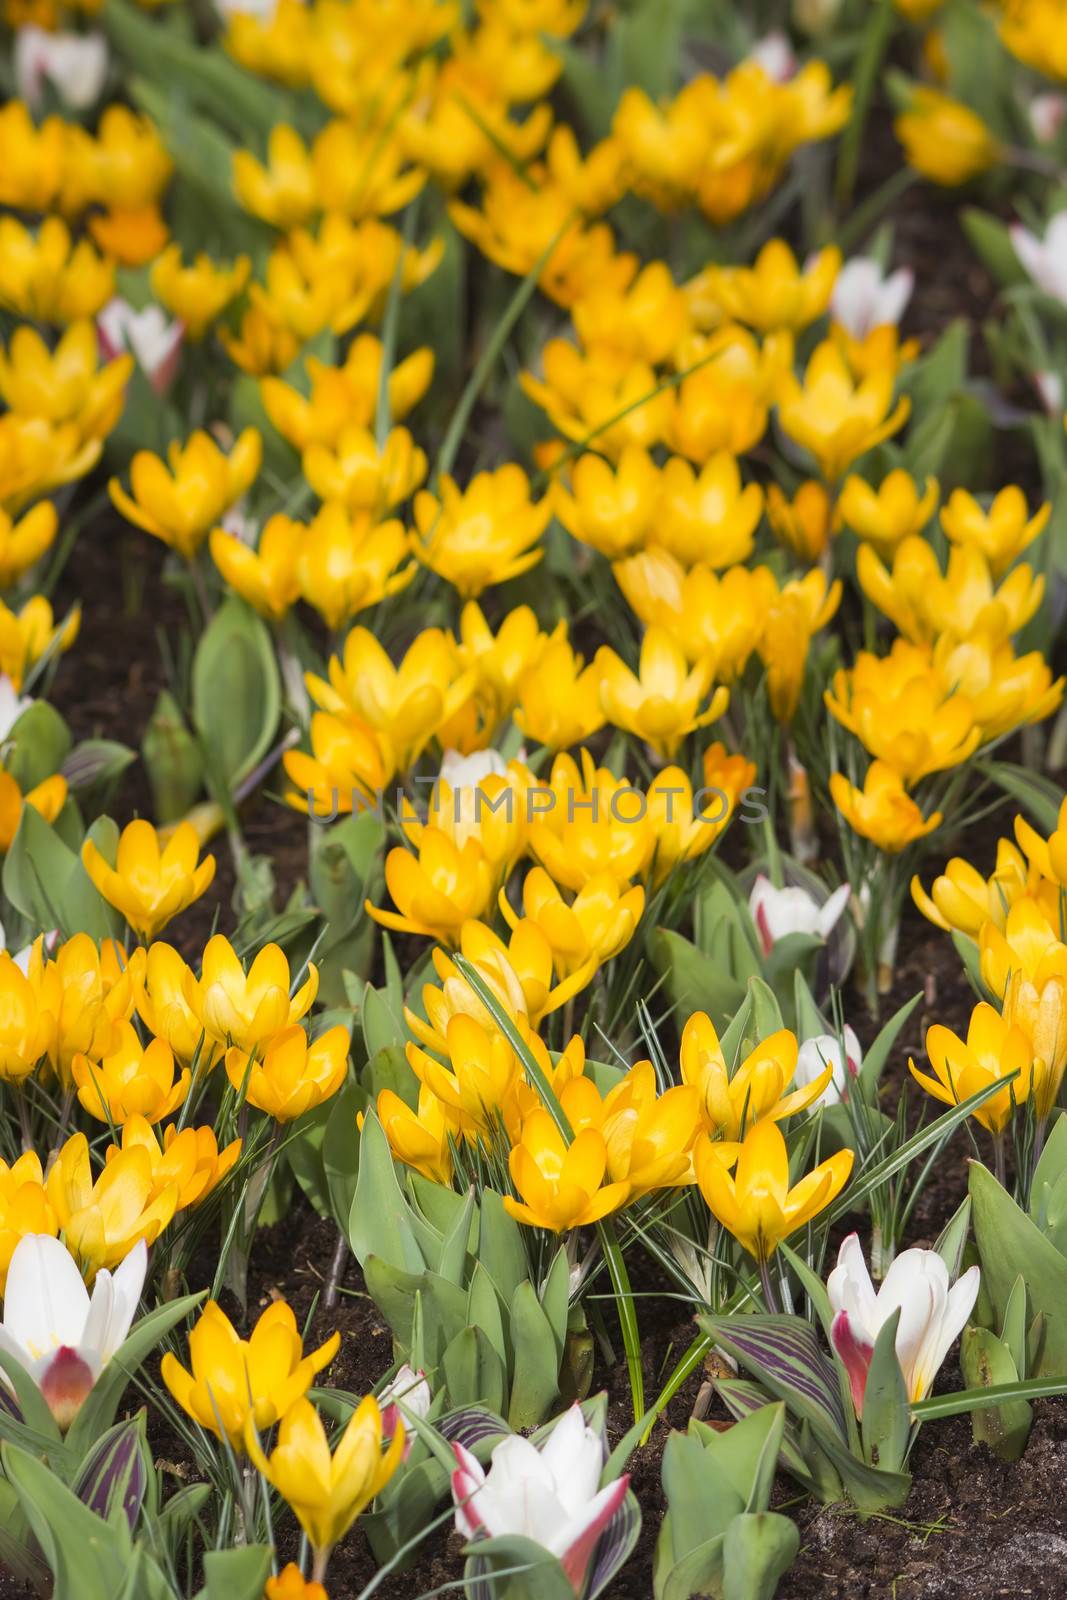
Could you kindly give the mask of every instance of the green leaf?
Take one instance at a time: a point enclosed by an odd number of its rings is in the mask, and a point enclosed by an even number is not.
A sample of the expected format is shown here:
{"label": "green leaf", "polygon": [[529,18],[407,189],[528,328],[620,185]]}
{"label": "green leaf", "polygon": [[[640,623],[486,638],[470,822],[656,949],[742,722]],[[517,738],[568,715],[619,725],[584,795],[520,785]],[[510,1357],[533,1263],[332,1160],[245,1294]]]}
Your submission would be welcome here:
{"label": "green leaf", "polygon": [[727,1527],[723,1548],[723,1600],[773,1600],[779,1581],[794,1561],[799,1548],[800,1538],[798,1529],[789,1517],[767,1511],[739,1514]]}
{"label": "green leaf", "polygon": [[131,1539],[125,1522],[107,1523],[88,1509],[43,1461],[7,1441],[0,1445],[0,1456],[6,1476],[18,1494],[20,1505],[38,1541],[55,1580],[56,1596],[77,1596],[79,1600],[112,1600],[122,1589],[131,1553]]}
{"label": "green leaf", "polygon": [[575,1591],[559,1560],[542,1546],[522,1536],[513,1535],[479,1540],[465,1547],[468,1554],[464,1572],[465,1586],[473,1600],[535,1600],[575,1600]]}
{"label": "green leaf", "polygon": [[399,1184],[387,1139],[375,1113],[371,1111],[364,1121],[360,1142],[359,1165],[348,1223],[349,1243],[356,1258],[364,1268],[371,1254],[407,1272],[419,1273],[426,1264],[412,1225],[409,1209]]}
{"label": "green leaf", "polygon": [[974,251],[1001,287],[1008,287],[1029,281],[1016,255],[1008,227],[999,219],[974,207],[964,207],[958,214],[964,231]]}
{"label": "green leaf", "polygon": [[[1017,1384],[1019,1375],[1009,1349],[990,1329],[968,1326],[962,1335],[960,1358],[961,1373],[969,1389]],[[977,1409],[972,1413],[972,1431],[975,1442],[985,1443],[1001,1460],[1017,1461],[1024,1451],[1032,1423],[1032,1407],[1025,1399],[1014,1399],[993,1407]]]}
{"label": "green leaf", "polygon": [[974,1232],[981,1263],[984,1288],[992,1300],[998,1327],[1002,1324],[1017,1277],[1022,1274],[1033,1311],[1046,1314],[1043,1345],[1035,1377],[1067,1373],[1067,1260],[1017,1205],[986,1168],[974,1160],[970,1164],[969,1184]]}
{"label": "green leaf", "polygon": [[261,762],[274,737],[281,711],[280,677],[271,636],[264,621],[239,597],[233,596],[223,603],[200,638],[192,665],[192,717],[208,756],[209,777],[223,781],[230,793]]}
{"label": "green leaf", "polygon": [[[16,834],[4,862],[2,878],[5,895],[38,932],[59,928],[66,937],[83,930],[97,940],[114,936],[121,928],[121,917],[104,901],[92,884],[79,858],[32,806],[23,806]],[[98,819],[89,836],[93,837],[98,826],[108,819]]]}
{"label": "green leaf", "polygon": [[898,1307],[880,1329],[875,1342],[864,1391],[861,1431],[864,1455],[869,1464],[883,1471],[895,1472],[900,1470],[907,1456],[910,1428],[907,1391],[895,1348],[901,1312]]}
{"label": "green leaf", "polygon": [[529,1268],[520,1226],[504,1208],[501,1196],[492,1189],[482,1191],[478,1259],[491,1280],[503,1305],[510,1307],[518,1286],[528,1277]]}
{"label": "green leaf", "polygon": [[321,1156],[323,1169],[333,1215],[339,1226],[347,1228],[355,1193],[359,1164],[361,1141],[356,1119],[359,1112],[367,1108],[366,1096],[359,1086],[350,1082],[328,1103],[330,1107],[323,1136]]}
{"label": "green leaf", "polygon": [[511,1394],[507,1417],[510,1425],[518,1431],[534,1427],[547,1416],[558,1394],[559,1362],[552,1325],[538,1299],[532,1284],[526,1279],[515,1291],[510,1310],[510,1327],[514,1358]]}
{"label": "green leaf", "polygon": [[1059,810],[1065,796],[1062,788],[1050,779],[1008,762],[994,761],[980,764],[980,770],[1026,810],[1041,832],[1047,836],[1057,828]]}
{"label": "green leaf", "polygon": [[670,929],[657,928],[648,937],[647,946],[649,958],[656,973],[663,978],[665,991],[680,1018],[702,1010],[708,1013],[717,1029],[724,1027],[745,1000],[745,989],[738,979],[720,968],[717,963],[680,934]]}
{"label": "green leaf", "polygon": [[271,1549],[262,1545],[248,1545],[231,1549],[208,1551],[204,1557],[205,1584],[196,1600],[261,1600],[266,1582],[271,1570]]}
{"label": "green leaf", "polygon": [[442,1367],[450,1406],[458,1407],[482,1404],[493,1410],[503,1410],[505,1397],[506,1375],[504,1364],[487,1335],[480,1327],[468,1326],[460,1331],[445,1348],[442,1360]]}
{"label": "green leaf", "polygon": [[1067,1377],[1058,1378],[1019,1380],[944,1394],[911,1404],[911,1414],[916,1421],[924,1422],[965,1413],[1018,1400],[1034,1400],[1061,1396],[1067,1393]]}

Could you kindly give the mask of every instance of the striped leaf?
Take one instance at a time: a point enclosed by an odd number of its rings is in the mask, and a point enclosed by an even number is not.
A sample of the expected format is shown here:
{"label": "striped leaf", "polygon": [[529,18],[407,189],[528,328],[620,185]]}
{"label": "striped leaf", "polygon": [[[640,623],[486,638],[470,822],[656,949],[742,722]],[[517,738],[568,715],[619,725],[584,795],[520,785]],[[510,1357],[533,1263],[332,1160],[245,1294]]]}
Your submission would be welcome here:
{"label": "striped leaf", "polygon": [[800,1421],[808,1421],[817,1433],[827,1433],[840,1443],[847,1443],[846,1425],[837,1377],[831,1361],[823,1351],[813,1326],[796,1316],[755,1314],[735,1317],[698,1317],[699,1325],[775,1398],[786,1402],[787,1410]]}

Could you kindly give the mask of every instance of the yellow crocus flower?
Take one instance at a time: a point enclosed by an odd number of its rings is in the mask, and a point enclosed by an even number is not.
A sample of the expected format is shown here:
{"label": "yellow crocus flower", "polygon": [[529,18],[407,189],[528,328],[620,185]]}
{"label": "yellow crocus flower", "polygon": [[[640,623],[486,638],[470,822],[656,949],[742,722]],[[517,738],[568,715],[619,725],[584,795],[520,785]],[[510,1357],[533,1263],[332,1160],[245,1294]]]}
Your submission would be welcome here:
{"label": "yellow crocus flower", "polygon": [[266,1113],[280,1124],[293,1121],[326,1101],[339,1091],[347,1078],[350,1041],[349,1031],[341,1025],[332,1027],[310,1042],[303,1028],[298,1025],[285,1028],[269,1036],[262,1054],[257,1053],[262,1041],[250,1051],[235,1047],[228,1050],[225,1061],[226,1071],[231,1084],[245,1102]]}
{"label": "yellow crocus flower", "polygon": [[207,891],[215,875],[215,857],[208,856],[198,863],[199,841],[191,823],[181,822],[161,851],[158,831],[144,819],[136,819],[125,827],[120,835],[114,867],[108,863],[90,837],[83,842],[81,858],[89,877],[104,899],[122,913],[129,925],[150,942],[165,925]]}
{"label": "yellow crocus flower", "polygon": [[[523,907],[525,918],[537,926],[550,947],[555,970],[564,978],[583,968],[592,957],[598,967],[612,959],[631,941],[645,906],[645,892],[641,886],[623,888],[609,871],[586,881],[569,904],[543,867],[534,866],[526,873],[523,883]],[[518,928],[519,920],[502,889],[498,902],[511,930]]]}
{"label": "yellow crocus flower", "polygon": [[61,1000],[59,985],[54,973],[49,971],[38,962],[30,976],[24,974],[6,951],[0,953],[0,994],[4,1006],[0,1018],[0,1080],[17,1083],[28,1077],[38,1063],[53,1046]]}
{"label": "yellow crocus flower", "polygon": [[680,1059],[682,1081],[698,1092],[702,1119],[707,1132],[732,1143],[744,1138],[750,1127],[766,1119],[776,1121],[798,1113],[815,1103],[832,1078],[832,1062],[816,1080],[786,1094],[797,1067],[798,1043],[794,1032],[780,1028],[761,1042],[729,1073],[714,1025],[705,1012],[691,1014],[682,1032]]}
{"label": "yellow crocus flower", "polygon": [[607,1154],[606,1176],[610,1182],[628,1186],[628,1203],[656,1190],[693,1182],[692,1148],[701,1130],[700,1096],[692,1086],[678,1084],[658,1095],[655,1068],[647,1059],[634,1066],[603,1098],[591,1078],[574,1076],[558,1090],[561,1107],[576,1138],[587,1128],[595,1128],[604,1138]]}
{"label": "yellow crocus flower", "polygon": [[401,521],[393,519],[376,523],[367,511],[349,512],[342,503],[331,502],[323,506],[306,529],[302,529],[296,560],[296,577],[302,597],[319,612],[328,627],[336,631],[359,612],[404,589],[415,577],[416,563],[413,559],[401,565],[411,550],[411,539]]}
{"label": "yellow crocus flower", "polygon": [[975,498],[962,489],[955,490],[941,513],[941,524],[944,532],[953,544],[977,548],[986,558],[995,577],[999,576],[1043,532],[1051,514],[1051,503],[1045,502],[1031,518],[1023,491],[1015,485],[1009,485],[998,492],[986,511]]}
{"label": "yellow crocus flower", "polygon": [[257,952],[247,972],[226,936],[217,933],[208,942],[203,953],[199,982],[189,972],[185,980],[185,999],[210,1039],[251,1053],[300,1021],[310,1009],[318,990],[318,970],[312,962],[307,964],[308,975],[301,987],[291,994],[291,974],[288,960],[278,944],[267,943]]}
{"label": "yellow crocus flower", "polygon": [[1001,145],[984,122],[968,107],[938,89],[917,84],[912,90],[908,109],[894,120],[894,132],[903,146],[907,162],[924,176],[943,186],[954,187],[965,183],[994,166],[1002,157]]}
{"label": "yellow crocus flower", "polygon": [[0,111],[0,204],[13,209],[32,212],[46,212],[54,203],[63,178],[68,146],[68,126],[60,116],[48,116],[37,126],[24,100],[11,99]]}
{"label": "yellow crocus flower", "polygon": [[71,1065],[71,1077],[81,1104],[88,1113],[99,1120],[120,1125],[133,1115],[143,1116],[150,1123],[157,1122],[174,1112],[185,1101],[190,1083],[190,1072],[182,1068],[176,1080],[173,1054],[164,1040],[155,1039],[144,1047],[131,1023],[122,1020],[116,1024],[108,1053],[96,1061],[83,1054],[74,1055]]}
{"label": "yellow crocus flower", "polygon": [[148,948],[136,991],[136,1010],[151,1034],[166,1041],[182,1065],[192,1066],[195,1060],[199,1075],[208,1072],[222,1056],[223,1045],[205,1035],[204,1027],[186,999],[187,986],[195,981],[195,976],[177,950],[165,942],[153,940]]}
{"label": "yellow crocus flower", "polygon": [[209,1300],[188,1338],[191,1373],[167,1350],[161,1361],[161,1376],[176,1401],[200,1427],[220,1438],[225,1437],[236,1452],[244,1448],[246,1421],[263,1430],[273,1425],[308,1390],[317,1374],[335,1357],[341,1341],[337,1332],[314,1351],[305,1355],[293,1310],[284,1300],[273,1301],[260,1316],[248,1340],[241,1339],[217,1303]]}
{"label": "yellow crocus flower", "polygon": [[769,484],[766,491],[766,509],[772,531],[780,542],[802,561],[811,564],[818,561],[828,546],[833,529],[832,509],[829,495],[823,485],[812,479],[800,485],[791,501],[777,484]]}
{"label": "yellow crocus flower", "polygon": [[936,478],[928,477],[921,495],[914,479],[904,469],[894,469],[885,477],[877,491],[860,476],[851,475],[844,482],[837,503],[837,512],[844,525],[870,544],[885,559],[902,541],[923,531],[936,509],[939,497],[939,486]]}
{"label": "yellow crocus flower", "polygon": [[269,135],[267,164],[263,165],[247,149],[234,152],[232,178],[234,191],[239,205],[246,211],[277,228],[286,229],[307,221],[321,209],[313,168],[307,147],[298,132],[288,124],[278,123],[273,126]]}
{"label": "yellow crocus flower", "polygon": [[397,911],[381,910],[366,901],[367,912],[385,928],[438,939],[447,944],[456,944],[464,922],[481,917],[492,902],[496,875],[479,841],[471,836],[460,847],[441,829],[426,827],[422,833],[417,854],[398,847],[387,852],[384,880]]}
{"label": "yellow crocus flower", "polygon": [[95,1062],[112,1053],[118,1037],[118,1025],[129,1020],[145,969],[146,953],[138,948],[129,956],[122,946],[107,938],[99,945],[86,933],[79,933],[59,944],[49,961],[40,940],[33,945],[26,972],[35,981],[47,966],[57,979],[59,1000],[56,1016],[56,1034],[49,1051],[50,1062],[65,1089],[70,1087],[72,1062],[77,1055],[89,1055]]}
{"label": "yellow crocus flower", "polygon": [[505,582],[534,566],[544,553],[539,543],[552,513],[549,499],[533,502],[526,472],[510,462],[494,471],[477,474],[464,491],[447,475],[440,480],[439,496],[423,491],[415,497],[416,553],[422,563],[454,586],[463,598],[476,598],[490,585]]}
{"label": "yellow crocus flower", "polygon": [[243,495],[256,477],[261,463],[261,437],[254,428],[244,429],[227,456],[206,432],[196,429],[185,444],[175,441],[169,446],[165,460],[149,451],[136,451],[130,469],[132,495],[125,492],[117,478],[110,479],[109,490],[113,503],[126,519],[171,547],[191,562],[210,530]]}
{"label": "yellow crocus flower", "polygon": [[417,636],[399,663],[395,664],[370,630],[358,625],[347,634],[341,655],[331,656],[328,667],[329,682],[311,674],[306,679],[313,701],[335,715],[352,712],[370,726],[392,757],[391,770],[406,772],[445,725],[451,722],[475,691],[476,673],[462,662],[453,640],[440,629],[426,628]]}
{"label": "yellow crocus flower", "polygon": [[551,494],[552,509],[569,534],[613,561],[643,547],[657,523],[661,475],[647,450],[636,444],[626,445],[614,466],[598,454],[582,454],[570,470],[570,488],[557,479]]}
{"label": "yellow crocus flower", "polygon": [[171,233],[156,203],[142,206],[114,207],[104,212],[93,212],[87,219],[88,230],[94,242],[104,254],[124,266],[138,268],[155,261],[167,244]]}
{"label": "yellow crocus flower", "polygon": [[687,573],[677,560],[661,548],[651,548],[614,565],[614,575],[630,607],[645,625],[668,629],[678,641],[691,665],[708,658],[715,663],[716,674],[728,683],[741,674],[764,634],[767,612],[779,590],[770,568],[734,566],[719,576],[700,563]]}
{"label": "yellow crocus flower", "polygon": [[69,229],[60,217],[50,216],[44,219],[36,236],[12,217],[0,217],[0,305],[19,316],[45,323],[64,325],[96,316],[114,293],[114,263],[102,258],[85,239],[73,245]]}
{"label": "yellow crocus flower", "polygon": [[860,739],[870,754],[894,768],[909,786],[927,775],[962,764],[975,752],[983,737],[971,698],[946,686],[928,651],[898,638],[886,658],[860,651],[853,668],[838,670],[824,699],[833,716]]}
{"label": "yellow crocus flower", "polygon": [[[360,333],[352,343],[342,366],[331,366],[309,356],[304,364],[311,383],[309,396],[277,377],[264,377],[259,389],[267,415],[278,432],[301,453],[313,442],[335,448],[346,426],[369,427],[374,421],[378,406],[383,348],[381,341],[371,333]],[[434,353],[424,346],[394,365],[389,372],[386,387],[389,417],[400,422],[427,391],[434,371]]]}
{"label": "yellow crocus flower", "polygon": [[150,279],[153,292],[158,301],[184,324],[186,338],[193,342],[201,342],[210,327],[244,288],[251,273],[251,259],[245,255],[239,256],[229,265],[217,262],[204,252],[199,252],[188,266],[184,263],[180,245],[171,243],[158,257],[151,270]]}
{"label": "yellow crocus flower", "polygon": [[287,805],[323,821],[376,803],[378,796],[395,771],[392,753],[371,727],[354,713],[343,711],[339,714],[315,712],[310,721],[311,753],[295,750],[285,752],[283,759],[285,772],[292,786],[285,795]]}
{"label": "yellow crocus flower", "polygon": [[679,864],[695,859],[713,845],[725,829],[734,811],[739,793],[755,777],[755,767],[742,756],[728,757],[721,742],[717,742],[704,751],[704,788],[695,796],[687,773],[677,766],[665,767],[657,775],[647,790],[647,824],[655,839],[654,854],[648,868],[653,888],[657,887]]}
{"label": "yellow crocus flower", "polygon": [[0,395],[13,413],[44,418],[54,424],[67,422],[76,425],[82,440],[104,438],[114,428],[123,408],[126,385],[135,365],[131,355],[120,355],[98,370],[98,342],[95,328],[89,321],[78,321],[65,330],[53,353],[33,328],[23,325],[14,332],[6,352],[0,351]]}
{"label": "yellow crocus flower", "polygon": [[1060,804],[1056,826],[1045,840],[1021,814],[1016,816],[1014,826],[1017,841],[1031,869],[1042,877],[1062,887],[1067,887],[1067,797]]}
{"label": "yellow crocus flower", "polygon": [[601,673],[596,661],[583,668],[583,658],[575,653],[567,639],[559,636],[548,643],[519,681],[514,721],[526,737],[555,750],[562,750],[589,738],[604,725],[605,717],[600,694]]}
{"label": "yellow crocus flower", "polygon": [[1056,920],[1053,927],[1045,910],[1036,898],[1029,894],[1022,896],[1011,905],[1002,929],[991,920],[984,923],[979,930],[980,977],[988,990],[1000,1000],[1004,997],[1014,974],[1019,972],[1040,991],[1051,978],[1067,978],[1067,946],[1059,938],[1058,904],[1049,908]]}
{"label": "yellow crocus flower", "polygon": [[343,428],[333,448],[313,441],[304,451],[302,461],[304,475],[321,500],[342,502],[350,511],[365,511],[379,516],[411,496],[425,478],[428,460],[405,427],[394,428],[379,447],[374,435],[368,428],[349,426]]}
{"label": "yellow crocus flower", "polygon": [[597,1221],[624,1206],[631,1195],[628,1182],[607,1180],[608,1149],[603,1135],[597,1128],[587,1127],[569,1145],[547,1111],[535,1109],[524,1118],[520,1139],[509,1153],[509,1172],[520,1199],[504,1196],[504,1207],[515,1220],[559,1234]]}
{"label": "yellow crocus flower", "polygon": [[706,293],[718,304],[724,316],[766,334],[783,328],[797,333],[826,312],[842,260],[841,252],[834,245],[821,250],[802,269],[789,245],[777,237],[764,244],[752,267],[708,267],[702,275]]}
{"label": "yellow crocus flower", "polygon": [[852,829],[888,853],[898,853],[910,844],[934,831],[942,822],[943,814],[937,810],[924,820],[920,808],[907,792],[899,774],[885,762],[876,760],[869,765],[862,788],[855,787],[840,771],[830,775],[829,784],[831,796],[838,810]]}
{"label": "yellow crocus flower", "polygon": [[974,546],[951,546],[945,575],[927,539],[909,536],[894,551],[891,570],[884,567],[871,547],[862,544],[857,555],[857,577],[866,595],[913,642],[927,641],[948,633],[962,640],[979,633],[998,644],[1020,630],[1038,610],[1044,595],[1044,577],[1035,575],[1027,564],[1018,565],[996,588],[985,556]]}
{"label": "yellow crocus flower", "polygon": [[995,869],[987,881],[977,869],[963,858],[955,857],[947,863],[944,873],[935,879],[928,896],[917,875],[911,880],[911,894],[916,906],[927,919],[945,931],[955,930],[974,938],[987,920],[1002,928],[1014,901],[1027,893],[1027,870],[1025,858],[1010,841],[1001,838],[998,842]]}
{"label": "yellow crocus flower", "polygon": [[702,562],[715,571],[745,561],[753,549],[754,534],[763,510],[763,492],[755,483],[743,487],[736,457],[724,452],[711,457],[697,474],[684,458],[669,458],[662,471],[661,495],[656,514],[654,539],[687,567]]}
{"label": "yellow crocus flower", "polygon": [[609,722],[649,744],[665,760],[671,760],[685,737],[721,716],[729,703],[729,691],[721,686],[715,690],[705,710],[699,710],[711,689],[714,667],[709,659],[687,671],[684,653],[667,629],[649,628],[642,641],[638,674],[631,671],[614,651],[605,646],[600,649],[593,665],[599,674],[601,704]]}
{"label": "yellow crocus flower", "polygon": [[893,409],[893,375],[882,370],[856,382],[833,341],[823,341],[809,359],[802,385],[791,373],[783,377],[778,398],[779,421],[785,433],[813,455],[826,481],[834,483],[854,460],[901,429],[910,412],[910,400],[904,396]]}
{"label": "yellow crocus flower", "polygon": [[175,1183],[156,1190],[150,1158],[144,1149],[121,1151],[94,1179],[90,1165],[88,1142],[83,1133],[72,1135],[60,1149],[46,1181],[47,1194],[70,1252],[78,1259],[89,1283],[100,1268],[115,1269],[140,1239],[150,1247],[174,1216],[179,1194]]}
{"label": "yellow crocus flower", "polygon": [[220,1152],[214,1129],[209,1126],[177,1128],[175,1124],[168,1125],[160,1136],[144,1116],[133,1114],[123,1123],[120,1145],[109,1145],[105,1159],[109,1163],[118,1158],[122,1152],[135,1148],[142,1148],[148,1154],[152,1173],[152,1199],[170,1187],[177,1188],[177,1211],[194,1208],[202,1203],[222,1182],[235,1165],[241,1153],[242,1139],[236,1138]]}
{"label": "yellow crocus flower", "polygon": [[256,378],[287,371],[299,353],[302,342],[286,324],[273,305],[262,301],[247,307],[241,317],[238,335],[223,326],[218,331],[219,340],[232,362],[241,370]]}
{"label": "yellow crocus flower", "polygon": [[588,750],[581,750],[581,767],[567,754],[556,755],[548,782],[553,798],[542,815],[540,805],[530,811],[529,850],[556,883],[578,892],[588,880],[610,871],[622,884],[645,871],[655,847],[655,833],[648,821],[646,797],[625,780],[616,779],[607,768],[597,768]]}
{"label": "yellow crocus flower", "polygon": [[441,1105],[445,1117],[467,1140],[490,1139],[498,1127],[508,1120],[523,1070],[512,1046],[495,1027],[486,1029],[470,1014],[456,1013],[449,1018],[445,1032],[445,1065],[410,1041],[406,1048],[407,1059],[420,1084],[430,1091]]}
{"label": "yellow crocus flower", "polygon": [[89,472],[100,458],[102,447],[100,439],[82,439],[78,425],[73,422],[54,424],[43,417],[30,417],[14,412],[5,412],[0,418],[0,506],[9,513],[17,512],[28,502],[60,485],[79,479]]}
{"label": "yellow crocus flower", "polygon": [[514,708],[523,676],[537,662],[547,646],[566,633],[566,621],[559,622],[551,635],[542,632],[535,613],[529,606],[516,607],[503,618],[494,635],[477,601],[468,601],[461,611],[458,650],[461,661],[476,674],[477,698],[486,708],[489,736]]}
{"label": "yellow crocus flower", "polygon": [[521,388],[542,409],[558,432],[579,443],[594,442],[598,451],[615,460],[629,443],[649,450],[665,438],[675,407],[673,394],[660,384],[650,363],[627,360],[621,362],[615,355],[582,352],[568,340],[550,339],[542,351],[543,379],[524,372],[520,377]]}
{"label": "yellow crocus flower", "polygon": [[413,1109],[390,1089],[380,1091],[377,1102],[377,1112],[394,1159],[410,1166],[429,1181],[451,1188],[453,1171],[451,1143],[459,1133],[458,1125],[447,1117],[443,1104],[425,1084],[420,1084],[417,1111]]}
{"label": "yellow crocus flower", "polygon": [[732,1177],[727,1168],[730,1148],[707,1140],[698,1141],[694,1154],[697,1182],[711,1213],[761,1265],[765,1263],[782,1242],[808,1223],[837,1197],[851,1174],[855,1153],[847,1149],[835,1153],[790,1187],[788,1154],[785,1141],[774,1120],[764,1119],[750,1126],[736,1155],[736,1173]]}
{"label": "yellow crocus flower", "polygon": [[1018,1027],[1001,1017],[991,1005],[980,1001],[971,1013],[965,1042],[945,1025],[935,1024],[926,1031],[926,1051],[936,1077],[920,1071],[909,1057],[909,1069],[916,1080],[931,1096],[948,1105],[957,1104],[988,1085],[1002,1080],[1017,1071],[1019,1075],[979,1106],[972,1114],[993,1136],[1002,1133],[1010,1121],[1015,1107],[1025,1102],[1039,1082],[1045,1065],[1034,1060],[1028,1036]]}
{"label": "yellow crocus flower", "polygon": [[210,551],[213,561],[226,583],[268,620],[281,621],[301,594],[297,572],[298,562],[308,529],[280,512],[272,516],[262,528],[255,550],[242,539],[218,526],[210,533]]}
{"label": "yellow crocus flower", "polygon": [[750,332],[735,325],[727,325],[705,340],[689,342],[678,360],[683,370],[692,367],[673,394],[668,393],[669,408],[666,436],[670,448],[700,465],[719,452],[743,455],[756,446],[766,433],[769,404],[776,386],[792,359],[792,335],[774,334],[761,345]]}
{"label": "yellow crocus flower", "polygon": [[375,1397],[366,1395],[354,1409],[332,1454],[320,1416],[308,1399],[297,1399],[282,1416],[276,1445],[268,1458],[259,1442],[255,1417],[247,1418],[243,1441],[251,1461],[291,1507],[314,1550],[314,1578],[323,1578],[330,1551],[395,1474],[404,1457],[405,1426],[398,1420],[386,1450],[382,1451],[382,1417]]}
{"label": "yellow crocus flower", "polygon": [[54,542],[58,528],[58,514],[50,501],[40,501],[17,520],[0,507],[0,588],[7,590],[14,586],[26,571],[38,561]]}
{"label": "yellow crocus flower", "polygon": [[981,729],[983,742],[997,738],[1019,727],[1045,719],[1061,705],[1067,680],[1062,677],[1054,680],[1050,666],[1038,650],[1017,657],[1010,641],[997,642],[980,632],[963,640],[944,634],[935,645],[933,655],[935,668],[946,686],[957,687],[971,702],[974,720]]}

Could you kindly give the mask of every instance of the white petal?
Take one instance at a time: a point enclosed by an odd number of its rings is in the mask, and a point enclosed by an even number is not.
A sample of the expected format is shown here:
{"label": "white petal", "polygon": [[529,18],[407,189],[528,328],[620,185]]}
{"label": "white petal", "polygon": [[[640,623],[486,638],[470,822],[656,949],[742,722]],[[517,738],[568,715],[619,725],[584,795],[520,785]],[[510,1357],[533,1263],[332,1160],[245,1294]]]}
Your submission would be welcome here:
{"label": "white petal", "polygon": [[4,1325],[11,1336],[35,1356],[62,1344],[78,1348],[89,1312],[89,1297],[77,1265],[65,1246],[58,1240],[45,1235],[26,1235],[15,1246],[8,1273],[4,1305]]}
{"label": "white petal", "polygon": [[831,1306],[835,1313],[845,1311],[857,1332],[861,1332],[873,1343],[877,1330],[876,1296],[858,1236],[852,1232],[841,1244],[837,1264],[827,1280],[827,1290]]}
{"label": "white petal", "polygon": [[839,886],[830,896],[817,913],[817,931],[826,939],[846,909],[851,893],[851,886],[847,883]]}

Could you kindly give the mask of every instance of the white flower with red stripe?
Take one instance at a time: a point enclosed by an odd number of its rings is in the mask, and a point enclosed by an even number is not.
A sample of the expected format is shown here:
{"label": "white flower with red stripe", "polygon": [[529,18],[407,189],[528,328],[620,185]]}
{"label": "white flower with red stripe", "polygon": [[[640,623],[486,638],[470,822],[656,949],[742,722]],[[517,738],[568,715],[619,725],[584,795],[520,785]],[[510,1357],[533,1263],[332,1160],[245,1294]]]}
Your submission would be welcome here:
{"label": "white flower with red stripe", "polygon": [[597,1542],[627,1494],[629,1475],[625,1474],[599,1489],[605,1451],[599,1434],[588,1426],[580,1406],[576,1403],[559,1419],[540,1447],[518,1434],[507,1438],[494,1448],[488,1473],[464,1446],[453,1443],[457,1463],[451,1482],[457,1531],[468,1539],[520,1534],[557,1556],[577,1596],[583,1593]]}
{"label": "white flower with red stripe", "polygon": [[[381,1413],[383,1439],[391,1439],[396,1432],[399,1424],[405,1421],[401,1407],[423,1420],[428,1416],[432,1401],[432,1393],[425,1374],[420,1368],[417,1372],[407,1363],[401,1365],[393,1379],[385,1386],[377,1397]],[[407,1432],[404,1444],[404,1460],[409,1457],[412,1445],[412,1434]]]}
{"label": "white flower with red stripe", "polygon": [[826,939],[845,911],[851,892],[849,884],[843,884],[821,905],[806,889],[795,886],[776,888],[765,875],[759,874],[749,896],[749,909],[758,931],[764,955],[769,955],[776,943],[791,934],[802,933]]}
{"label": "white flower with red stripe", "polygon": [[841,1039],[827,1033],[813,1036],[803,1041],[799,1048],[793,1084],[801,1088],[822,1076],[828,1063],[833,1063],[833,1077],[813,1104],[828,1106],[847,1100],[852,1080],[857,1077],[862,1063],[862,1050],[858,1038],[849,1024],[843,1027]]}
{"label": "white flower with red stripe", "polygon": [[104,1367],[125,1341],[137,1309],[147,1265],[147,1248],[141,1240],[113,1273],[104,1268],[97,1273],[91,1299],[76,1262],[61,1241],[48,1235],[24,1235],[14,1249],[7,1277],[0,1348],[25,1368],[41,1391],[59,1427],[65,1431],[70,1426]]}
{"label": "white flower with red stripe", "polygon": [[926,1398],[951,1346],[964,1327],[974,1305],[980,1285],[980,1268],[972,1265],[951,1287],[948,1268],[936,1250],[912,1248],[895,1257],[876,1295],[857,1235],[853,1232],[841,1245],[837,1264],[826,1284],[833,1315],[831,1342],[848,1375],[856,1415],[861,1417],[867,1377],[878,1333],[899,1307],[900,1317],[894,1346],[910,1402]]}

